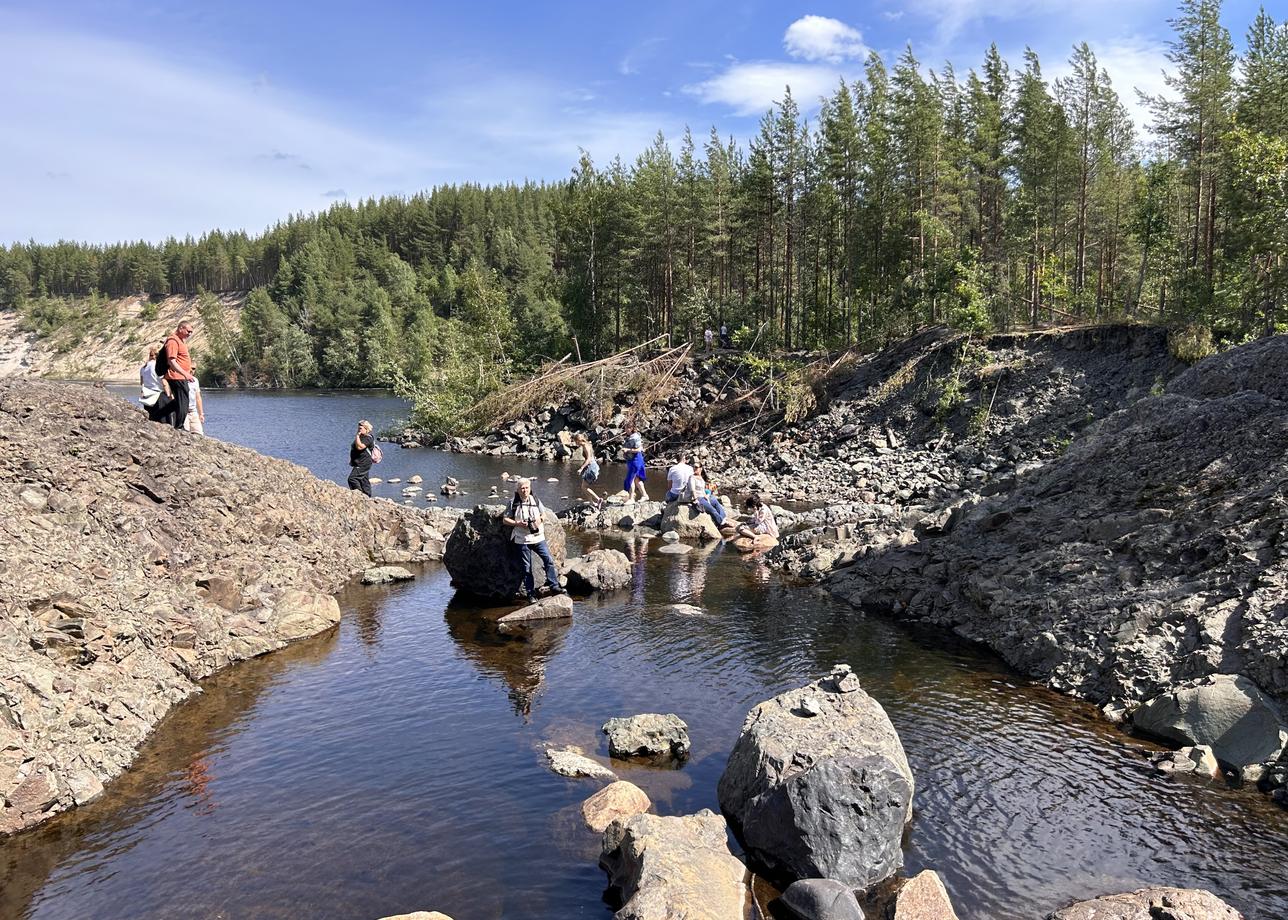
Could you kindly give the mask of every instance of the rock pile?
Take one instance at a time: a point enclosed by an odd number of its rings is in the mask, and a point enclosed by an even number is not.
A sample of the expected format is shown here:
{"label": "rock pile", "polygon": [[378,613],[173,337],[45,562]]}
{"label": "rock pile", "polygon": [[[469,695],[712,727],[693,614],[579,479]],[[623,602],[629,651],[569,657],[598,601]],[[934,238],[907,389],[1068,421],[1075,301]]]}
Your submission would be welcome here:
{"label": "rock pile", "polygon": [[1140,726],[1187,743],[1208,743],[1233,766],[1249,766],[1249,758],[1277,759],[1285,737],[1279,708],[1288,694],[1288,671],[1282,666],[1288,638],[1288,463],[1288,336],[1259,341],[1206,360],[1176,378],[1162,394],[1141,400],[1088,428],[1060,457],[1018,479],[1012,490],[959,508],[950,527],[873,547],[827,581],[832,590],[853,603],[944,626],[999,651],[1010,664],[1060,690],[1111,706],[1113,712],[1137,710]]}
{"label": "rock pile", "polygon": [[233,662],[262,654],[336,623],[340,611],[332,595],[350,578],[376,565],[440,558],[453,512],[408,509],[321,481],[296,465],[146,421],[142,413],[102,389],[33,381],[0,380],[0,748],[0,834],[12,833],[102,793],[103,784],[123,771],[158,720],[176,703],[198,690],[196,681]]}

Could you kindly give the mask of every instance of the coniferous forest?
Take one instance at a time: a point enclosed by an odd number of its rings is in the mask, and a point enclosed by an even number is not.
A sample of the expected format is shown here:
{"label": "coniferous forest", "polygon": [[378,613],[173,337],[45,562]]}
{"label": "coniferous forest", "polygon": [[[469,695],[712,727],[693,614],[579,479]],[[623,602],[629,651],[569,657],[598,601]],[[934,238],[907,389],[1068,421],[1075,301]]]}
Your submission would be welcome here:
{"label": "coniferous forest", "polygon": [[964,73],[918,60],[910,47],[891,65],[872,54],[860,80],[840,84],[810,120],[787,88],[746,146],[716,134],[657,140],[632,162],[579,160],[567,180],[550,184],[441,186],[409,198],[369,200],[287,220],[258,236],[221,231],[165,243],[14,245],[0,249],[0,306],[22,310],[32,328],[49,329],[76,316],[76,303],[95,296],[250,291],[237,329],[216,321],[206,369],[248,385],[396,385],[422,395],[425,414],[443,421],[515,373],[572,351],[587,360],[666,333],[691,341],[708,325],[727,324],[741,345],[792,350],[875,345],[929,322],[983,330],[1126,318],[1188,326],[1225,343],[1285,330],[1288,281],[1288,28],[1262,11],[1248,27],[1242,55],[1220,20],[1220,0],[1184,0],[1174,18],[1166,96],[1148,100],[1151,122],[1133,125],[1119,88],[1086,44],[1076,45],[1060,79],[1048,79],[1035,53],[1009,63],[990,47],[978,68]]}

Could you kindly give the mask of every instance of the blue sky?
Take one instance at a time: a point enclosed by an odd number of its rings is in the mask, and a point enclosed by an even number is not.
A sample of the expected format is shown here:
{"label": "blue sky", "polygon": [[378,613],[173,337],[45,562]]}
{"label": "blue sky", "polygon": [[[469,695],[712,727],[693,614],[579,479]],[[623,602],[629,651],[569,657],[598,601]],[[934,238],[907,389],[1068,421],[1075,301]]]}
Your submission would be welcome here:
{"label": "blue sky", "polygon": [[[1014,67],[1027,44],[1040,53],[1048,76],[1058,76],[1074,41],[1089,40],[1125,100],[1135,106],[1133,88],[1159,92],[1172,0],[874,0],[868,3],[659,0],[648,4],[546,3],[233,2],[181,4],[160,0],[18,3],[0,0],[0,84],[8,88],[0,156],[0,241],[159,239],[220,227],[259,230],[292,213],[319,210],[336,200],[415,192],[441,182],[562,179],[584,146],[600,164],[619,154],[629,161],[661,130],[676,140],[687,123],[701,142],[714,124],[723,134],[745,139],[786,82],[809,115],[840,78],[857,76],[870,49],[892,60],[908,42],[928,67],[950,59],[963,75],[994,40]],[[1239,43],[1259,4],[1254,0],[1227,0],[1224,18]]]}

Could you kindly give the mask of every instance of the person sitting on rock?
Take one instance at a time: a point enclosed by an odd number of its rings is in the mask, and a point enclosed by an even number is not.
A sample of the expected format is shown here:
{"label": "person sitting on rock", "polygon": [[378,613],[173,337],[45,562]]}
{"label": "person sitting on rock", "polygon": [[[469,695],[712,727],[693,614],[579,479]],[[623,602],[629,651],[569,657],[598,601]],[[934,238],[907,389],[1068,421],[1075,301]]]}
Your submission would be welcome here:
{"label": "person sitting on rock", "polygon": [[627,435],[624,447],[627,463],[627,474],[624,485],[628,502],[635,501],[635,490],[638,485],[640,500],[647,502],[649,498],[645,489],[644,482],[646,475],[646,469],[642,436],[634,423],[629,423],[627,430]]}
{"label": "person sitting on rock", "polygon": [[544,534],[542,519],[545,509],[542,503],[532,494],[530,479],[518,479],[516,492],[502,520],[504,524],[512,528],[512,546],[520,555],[524,571],[524,590],[521,597],[530,603],[536,600],[535,581],[532,569],[532,556],[534,552],[544,561],[545,575],[550,594],[561,594],[565,593],[559,582],[559,575]]}
{"label": "person sitting on rock", "polygon": [[581,449],[583,457],[578,473],[582,481],[582,488],[590,497],[597,507],[602,508],[605,501],[591,487],[597,480],[601,471],[592,446],[584,432],[579,432],[575,437],[575,445]]}
{"label": "person sitting on rock", "polygon": [[687,463],[687,456],[682,452],[674,465],[669,468],[667,475],[669,487],[664,500],[669,503],[680,501],[690,502],[691,498],[687,498],[689,481],[694,472],[694,468]]}
{"label": "person sitting on rock", "polygon": [[715,496],[707,483],[705,470],[702,464],[698,463],[694,466],[694,471],[689,481],[689,490],[692,496],[692,503],[710,516],[718,527],[723,527],[726,516],[726,512],[723,506]]}
{"label": "person sitting on rock", "polygon": [[758,496],[752,495],[747,500],[745,509],[750,516],[749,522],[738,527],[737,532],[739,536],[754,539],[758,537],[765,536],[777,541],[780,531],[768,506],[764,504]]}

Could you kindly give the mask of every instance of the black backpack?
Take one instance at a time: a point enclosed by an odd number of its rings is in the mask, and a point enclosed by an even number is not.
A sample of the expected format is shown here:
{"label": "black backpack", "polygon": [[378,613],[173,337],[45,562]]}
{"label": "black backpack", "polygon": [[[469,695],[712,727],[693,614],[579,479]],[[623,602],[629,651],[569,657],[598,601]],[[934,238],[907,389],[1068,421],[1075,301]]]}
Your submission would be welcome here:
{"label": "black backpack", "polygon": [[166,349],[169,340],[167,339],[163,344],[155,359],[154,368],[156,375],[160,378],[164,376],[168,371],[169,367],[169,362]]}

